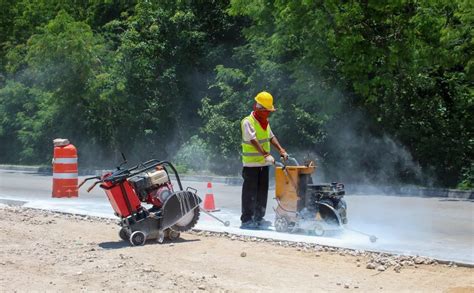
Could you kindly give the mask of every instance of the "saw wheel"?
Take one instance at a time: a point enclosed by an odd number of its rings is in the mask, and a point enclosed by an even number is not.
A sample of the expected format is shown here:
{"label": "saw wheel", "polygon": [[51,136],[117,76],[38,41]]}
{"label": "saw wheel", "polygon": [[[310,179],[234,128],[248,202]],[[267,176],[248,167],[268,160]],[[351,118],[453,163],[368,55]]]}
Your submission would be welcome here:
{"label": "saw wheel", "polygon": [[126,230],[128,229],[122,228],[121,228],[119,232],[119,236],[122,240],[127,241],[130,239],[130,235],[128,231]]}
{"label": "saw wheel", "polygon": [[288,220],[284,217],[280,217],[278,216],[275,221],[274,225],[277,232],[288,232],[289,230],[289,224]]}
{"label": "saw wheel", "polygon": [[189,230],[193,228],[195,226],[199,219],[200,215],[200,210],[198,206],[188,213],[177,222],[171,227],[174,231],[184,232]]}

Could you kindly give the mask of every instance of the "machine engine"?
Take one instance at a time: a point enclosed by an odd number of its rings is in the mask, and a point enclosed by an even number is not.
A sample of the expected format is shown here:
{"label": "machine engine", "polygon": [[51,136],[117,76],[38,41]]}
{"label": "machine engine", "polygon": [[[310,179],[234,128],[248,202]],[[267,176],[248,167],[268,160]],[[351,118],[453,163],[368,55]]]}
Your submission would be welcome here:
{"label": "machine engine", "polygon": [[343,198],[345,194],[344,184],[335,182],[330,184],[308,184],[307,187],[306,193],[302,200],[304,201],[304,207],[300,210],[306,209],[314,218],[314,214],[319,212],[322,218],[325,218],[328,223],[332,218],[336,225],[337,223],[337,219],[335,219],[333,213],[328,213],[328,209],[324,207],[332,207],[336,211],[340,218],[342,224],[347,224],[347,218],[346,211],[347,205]]}
{"label": "machine engine", "polygon": [[166,171],[158,169],[153,172],[144,172],[137,175],[128,179],[134,188],[141,202],[145,202],[152,205],[156,208],[161,207],[166,200],[174,191],[168,175]]}

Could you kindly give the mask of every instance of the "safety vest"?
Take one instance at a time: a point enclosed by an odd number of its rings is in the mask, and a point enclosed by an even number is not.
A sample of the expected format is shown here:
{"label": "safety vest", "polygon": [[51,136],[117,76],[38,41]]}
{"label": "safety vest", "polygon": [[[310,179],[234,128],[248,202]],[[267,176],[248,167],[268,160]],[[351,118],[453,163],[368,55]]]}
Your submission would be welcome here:
{"label": "safety vest", "polygon": [[263,129],[258,121],[254,118],[252,114],[242,119],[241,123],[242,137],[242,161],[244,164],[248,163],[252,163],[265,164],[265,160],[262,154],[260,154],[256,148],[252,145],[250,141],[244,141],[243,136],[243,124],[245,120],[248,120],[255,130],[256,132],[256,138],[264,150],[269,153],[270,151],[270,135],[271,131],[270,129],[270,125],[268,125],[266,130]]}

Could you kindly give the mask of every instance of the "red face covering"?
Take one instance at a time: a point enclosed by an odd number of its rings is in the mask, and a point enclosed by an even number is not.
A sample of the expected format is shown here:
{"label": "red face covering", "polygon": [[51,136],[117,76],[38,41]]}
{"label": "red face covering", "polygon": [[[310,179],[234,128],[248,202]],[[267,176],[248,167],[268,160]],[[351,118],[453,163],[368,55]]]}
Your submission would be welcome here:
{"label": "red face covering", "polygon": [[268,118],[271,112],[267,110],[257,108],[255,103],[253,109],[253,114],[256,119],[264,130],[266,130],[269,122],[268,123]]}

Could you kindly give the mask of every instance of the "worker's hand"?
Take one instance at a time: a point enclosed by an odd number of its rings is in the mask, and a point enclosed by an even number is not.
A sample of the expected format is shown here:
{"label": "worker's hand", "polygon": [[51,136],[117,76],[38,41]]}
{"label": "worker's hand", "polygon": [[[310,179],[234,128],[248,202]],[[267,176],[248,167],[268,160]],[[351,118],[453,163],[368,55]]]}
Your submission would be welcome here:
{"label": "worker's hand", "polygon": [[285,149],[281,149],[280,151],[280,155],[281,157],[284,161],[288,160],[289,155],[288,154]]}
{"label": "worker's hand", "polygon": [[275,160],[273,156],[269,154],[268,154],[263,158],[265,158],[265,162],[273,164],[275,164]]}

